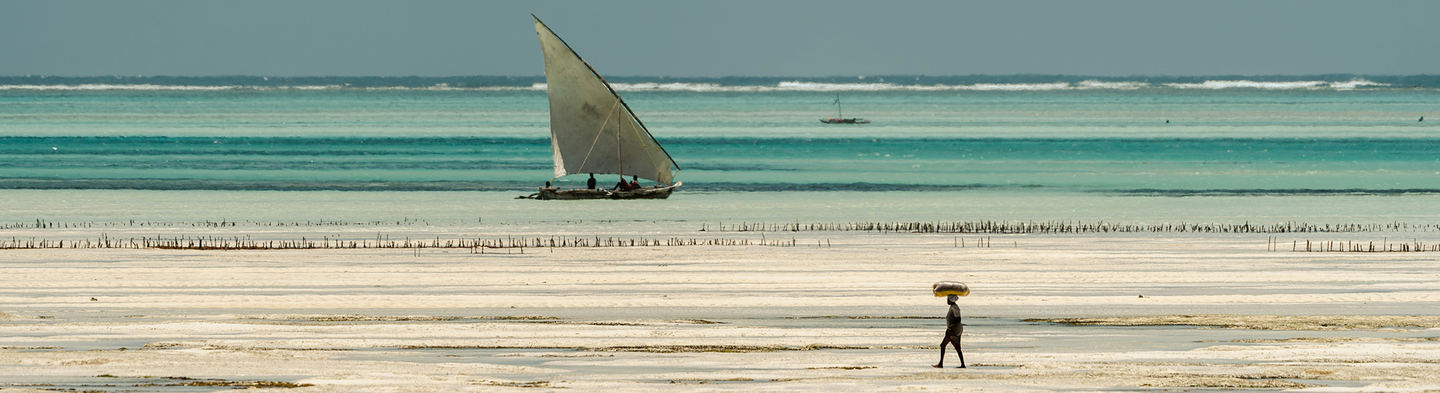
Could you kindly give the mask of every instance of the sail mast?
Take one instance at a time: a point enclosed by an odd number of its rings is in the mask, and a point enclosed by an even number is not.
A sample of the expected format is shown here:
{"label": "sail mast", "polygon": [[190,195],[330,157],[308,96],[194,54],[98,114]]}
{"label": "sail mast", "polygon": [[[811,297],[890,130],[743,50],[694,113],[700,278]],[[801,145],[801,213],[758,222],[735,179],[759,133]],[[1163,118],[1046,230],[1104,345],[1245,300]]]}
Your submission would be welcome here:
{"label": "sail mast", "polygon": [[621,182],[623,182],[623,159],[621,137],[622,128],[624,124],[617,116],[616,141],[616,150],[617,154],[616,158],[617,164],[617,171]]}

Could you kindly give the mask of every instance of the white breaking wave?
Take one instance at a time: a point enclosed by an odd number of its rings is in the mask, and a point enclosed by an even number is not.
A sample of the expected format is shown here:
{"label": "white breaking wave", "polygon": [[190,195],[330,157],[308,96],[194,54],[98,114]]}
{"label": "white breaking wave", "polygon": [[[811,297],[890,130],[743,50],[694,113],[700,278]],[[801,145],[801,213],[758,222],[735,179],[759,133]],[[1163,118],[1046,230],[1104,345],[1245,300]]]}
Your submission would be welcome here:
{"label": "white breaking wave", "polygon": [[[792,82],[781,82],[772,89],[783,91],[869,91],[900,90],[904,88],[902,86],[888,83],[820,83],[791,81]],[[906,87],[925,88],[929,86],[903,86]]]}
{"label": "white breaking wave", "polygon": [[1066,89],[1070,87],[1069,83],[1062,82],[1039,84],[984,84],[962,85],[900,85],[888,83],[858,83],[854,84],[838,83],[788,82],[780,82],[773,90],[792,91],[960,91],[964,90],[995,91],[1050,90]]}
{"label": "white breaking wave", "polygon": [[[1065,82],[1043,83],[982,83],[967,85],[903,85],[888,83],[829,83],[788,81],[772,86],[749,85],[743,86],[730,86],[702,83],[610,83],[616,91],[679,91],[702,92],[760,92],[783,91],[814,91],[818,92],[841,91],[1038,91],[1061,90],[1135,90],[1145,88],[1216,89],[1245,88],[1260,89],[1324,89],[1347,90],[1359,87],[1382,87],[1390,85],[1358,79],[1344,82],[1306,81],[1279,82],[1233,81],[1207,81],[1203,83],[1166,83],[1157,85],[1138,81],[1127,81],[1113,82],[1090,80],[1072,83]],[[546,90],[546,83],[535,83],[531,89]]]}
{"label": "white breaking wave", "polygon": [[[827,83],[788,81],[772,86],[751,85],[737,86],[728,86],[716,84],[698,83],[609,83],[615,91],[679,91],[702,92],[762,92],[785,91],[815,91],[819,92],[836,91],[926,91],[997,90],[1001,91],[1036,90],[1055,90],[1076,88],[1065,82],[1038,84],[985,84],[963,85],[900,85],[888,83]],[[546,83],[535,83],[531,88],[535,90],[546,90]],[[1089,86],[1077,87],[1080,88],[1095,88]],[[1114,84],[1118,86],[1124,83]]]}
{"label": "white breaking wave", "polygon": [[238,88],[237,86],[186,86],[145,84],[129,85],[105,84],[83,84],[79,85],[0,85],[0,90],[94,90],[98,91],[103,90],[199,90],[203,91],[212,90],[230,90]]}
{"label": "white breaking wave", "polygon": [[1377,83],[1362,79],[1356,79],[1351,81],[1341,82],[1311,81],[1267,82],[1260,82],[1244,80],[1226,81],[1206,81],[1202,83],[1166,83],[1165,86],[1183,89],[1216,89],[1245,88],[1278,90],[1297,89],[1323,89],[1348,90],[1358,87],[1374,87],[1389,86],[1389,84]]}
{"label": "white breaking wave", "polygon": [[1390,84],[1384,83],[1377,83],[1362,79],[1357,79],[1347,82],[1332,82],[1330,87],[1340,90],[1346,90],[1358,87],[1377,87],[1390,86]]}
{"label": "white breaking wave", "polygon": [[1075,83],[1075,88],[1080,89],[1103,89],[1126,90],[1134,90],[1151,86],[1149,83],[1143,82],[1128,81],[1124,82],[1107,82],[1091,80],[1087,80]]}
{"label": "white breaking wave", "polygon": [[1071,89],[1072,87],[1069,83],[1063,82],[1058,82],[1054,83],[1034,84],[981,84],[953,86],[953,90],[1001,91],[1033,91],[1060,90]]}
{"label": "white breaking wave", "polygon": [[28,90],[87,91],[133,90],[154,91],[212,91],[235,90],[319,90],[342,89],[348,87],[339,85],[313,85],[291,86],[240,86],[236,85],[216,86],[170,85],[138,84],[129,85],[121,84],[83,84],[79,85],[0,85],[0,90]]}
{"label": "white breaking wave", "polygon": [[[370,87],[364,87],[360,89],[375,91],[413,91],[417,90],[432,91],[495,91],[518,90],[545,90],[544,84],[536,84],[530,87],[516,86],[498,86],[476,87],[457,87],[442,83],[437,85],[416,87],[400,86]],[[354,88],[352,87],[344,86],[336,88]]]}

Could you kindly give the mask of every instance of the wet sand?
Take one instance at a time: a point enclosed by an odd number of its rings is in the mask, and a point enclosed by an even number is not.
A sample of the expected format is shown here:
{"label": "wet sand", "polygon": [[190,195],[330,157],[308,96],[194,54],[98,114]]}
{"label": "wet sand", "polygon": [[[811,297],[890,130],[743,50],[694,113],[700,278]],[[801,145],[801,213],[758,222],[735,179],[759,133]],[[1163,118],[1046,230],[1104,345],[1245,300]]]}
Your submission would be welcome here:
{"label": "wet sand", "polygon": [[[1314,389],[1318,391],[1416,391],[1440,388],[1440,292],[1440,264],[1428,253],[1365,254],[1269,252],[1265,236],[993,236],[991,248],[954,247],[953,236],[906,234],[825,235],[832,245],[789,247],[689,246],[505,251],[476,254],[457,250],[343,250],[219,251],[53,249],[0,251],[0,380],[4,391],[35,388],[116,391],[212,391],[267,384],[302,391],[476,391],[565,388],[569,391],[612,390],[915,390],[1020,391],[1097,390]],[[967,282],[973,294],[960,300],[966,316],[965,370],[951,350],[944,370],[929,367],[937,359],[945,305],[929,293],[929,284],[942,279]]]}

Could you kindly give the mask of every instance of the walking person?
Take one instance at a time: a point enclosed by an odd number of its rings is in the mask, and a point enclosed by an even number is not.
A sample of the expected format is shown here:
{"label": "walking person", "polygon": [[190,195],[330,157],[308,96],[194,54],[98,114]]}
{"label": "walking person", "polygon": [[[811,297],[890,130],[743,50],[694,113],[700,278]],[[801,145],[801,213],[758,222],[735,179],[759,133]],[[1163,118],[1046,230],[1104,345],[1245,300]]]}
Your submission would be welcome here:
{"label": "walking person", "polygon": [[961,318],[961,312],[956,303],[958,296],[952,294],[947,296],[947,304],[950,306],[946,316],[946,322],[947,326],[944,339],[940,345],[940,361],[932,367],[939,368],[943,368],[943,361],[945,354],[947,344],[953,346],[961,362],[960,368],[966,368],[962,350],[961,349],[961,336],[963,332],[963,324]]}

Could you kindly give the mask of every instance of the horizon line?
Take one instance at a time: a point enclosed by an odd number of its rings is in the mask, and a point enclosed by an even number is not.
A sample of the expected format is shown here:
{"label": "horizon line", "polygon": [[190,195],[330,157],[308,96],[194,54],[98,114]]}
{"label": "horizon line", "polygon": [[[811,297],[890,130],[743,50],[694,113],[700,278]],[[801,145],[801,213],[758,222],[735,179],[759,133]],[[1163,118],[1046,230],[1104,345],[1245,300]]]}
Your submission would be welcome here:
{"label": "horizon line", "polygon": [[[643,75],[613,75],[606,78],[659,78],[692,79],[765,78],[850,78],[861,79],[895,77],[953,78],[960,77],[1037,77],[1104,78],[1108,79],[1129,78],[1193,78],[1216,77],[1332,77],[1341,76],[1364,77],[1440,77],[1440,73],[1434,74],[1368,74],[1358,73],[1252,74],[1152,74],[1106,75],[1051,73],[975,74],[902,74],[833,75],[741,75],[707,76]],[[182,75],[108,74],[86,75],[15,74],[13,75],[0,75],[0,78],[146,78],[215,78],[219,77],[242,78],[544,78],[545,74],[521,75],[492,75],[482,74],[431,76],[421,75],[281,75],[247,74]]]}

